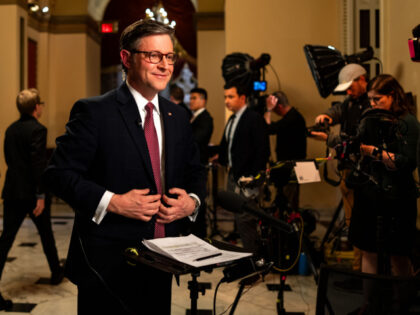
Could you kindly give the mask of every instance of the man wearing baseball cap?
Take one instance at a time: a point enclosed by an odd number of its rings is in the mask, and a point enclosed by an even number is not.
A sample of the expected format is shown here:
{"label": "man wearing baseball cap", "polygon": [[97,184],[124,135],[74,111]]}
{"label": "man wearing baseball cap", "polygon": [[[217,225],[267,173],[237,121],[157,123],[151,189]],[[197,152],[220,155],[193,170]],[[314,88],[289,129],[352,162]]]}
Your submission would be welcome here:
{"label": "man wearing baseball cap", "polygon": [[[341,92],[346,91],[347,97],[344,102],[331,107],[324,113],[317,116],[315,120],[316,123],[323,123],[326,119],[330,125],[341,124],[341,130],[340,134],[344,133],[349,136],[355,135],[362,112],[366,109],[370,107],[366,92],[366,88],[368,80],[367,72],[360,64],[349,64],[344,66],[339,73],[339,83],[334,90],[336,92]],[[311,132],[317,139],[326,140],[329,138],[327,134],[322,132]],[[334,139],[328,139],[328,144],[330,147],[334,147],[340,139],[336,138]]]}
{"label": "man wearing baseball cap", "polygon": [[[356,135],[358,125],[362,114],[370,105],[367,95],[366,90],[368,78],[365,68],[358,64],[351,64],[345,66],[340,70],[338,78],[339,83],[333,91],[340,92],[346,91],[347,97],[343,102],[333,106],[324,113],[317,116],[315,122],[319,124],[327,120],[329,125],[341,124],[340,134],[336,135],[328,135],[323,132],[310,132],[315,139],[327,141],[328,147],[334,147],[341,142],[342,135],[352,136]],[[351,212],[354,203],[353,190],[348,188],[344,182],[350,171],[344,163],[340,163],[340,168],[342,171],[342,179],[340,183],[340,188],[342,195],[344,205],[347,227],[350,224]],[[354,249],[355,256],[353,266],[353,270],[360,270],[361,264],[360,250]]]}

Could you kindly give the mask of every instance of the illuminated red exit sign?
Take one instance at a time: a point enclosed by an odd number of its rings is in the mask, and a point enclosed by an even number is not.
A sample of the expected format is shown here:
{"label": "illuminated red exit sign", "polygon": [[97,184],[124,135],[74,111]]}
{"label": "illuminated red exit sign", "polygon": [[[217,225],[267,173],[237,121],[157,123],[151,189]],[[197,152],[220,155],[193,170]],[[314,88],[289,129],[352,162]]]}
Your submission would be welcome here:
{"label": "illuminated red exit sign", "polygon": [[117,33],[118,31],[118,22],[116,21],[112,21],[114,22],[102,22],[100,26],[100,32],[103,33]]}

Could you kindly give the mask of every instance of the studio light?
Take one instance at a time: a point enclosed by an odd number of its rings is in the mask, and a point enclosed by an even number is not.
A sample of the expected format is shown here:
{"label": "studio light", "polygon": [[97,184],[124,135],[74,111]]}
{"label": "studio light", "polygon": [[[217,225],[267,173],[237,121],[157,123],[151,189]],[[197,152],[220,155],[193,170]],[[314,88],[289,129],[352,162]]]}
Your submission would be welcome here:
{"label": "studio light", "polygon": [[37,12],[39,10],[39,6],[36,4],[30,4],[29,7],[32,12]]}
{"label": "studio light", "polygon": [[330,95],[338,84],[338,75],[341,69],[348,63],[362,63],[367,61],[373,59],[373,49],[370,47],[363,51],[355,54],[343,56],[340,51],[331,46],[304,45],[304,50],[307,61],[319,92],[322,97],[325,98]]}
{"label": "studio light", "polygon": [[52,6],[54,2],[53,0],[27,0],[27,5],[28,11],[32,17],[45,20],[50,18]]}

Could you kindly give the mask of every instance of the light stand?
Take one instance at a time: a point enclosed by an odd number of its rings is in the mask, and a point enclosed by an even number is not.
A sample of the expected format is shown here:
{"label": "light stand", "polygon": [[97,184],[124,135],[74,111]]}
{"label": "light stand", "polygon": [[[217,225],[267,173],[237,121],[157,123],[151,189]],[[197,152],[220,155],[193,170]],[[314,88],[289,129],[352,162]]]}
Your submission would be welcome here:
{"label": "light stand", "polygon": [[[211,194],[208,195],[211,196],[211,205],[210,207],[210,202],[207,202],[207,208],[209,211],[210,225],[211,231],[210,235],[210,239],[214,238],[214,236],[219,236],[223,237],[218,228],[217,221],[217,202],[218,180],[218,166],[212,163],[209,163],[207,166],[209,174],[211,174],[210,186],[211,188]],[[211,219],[210,216],[210,212],[211,214]]]}
{"label": "light stand", "polygon": [[260,276],[259,274],[255,274],[247,277],[243,279],[239,282],[240,286],[239,288],[230,312],[229,315],[233,315],[236,308],[238,304],[240,298],[242,294],[245,287],[246,286],[252,285],[254,283],[258,280],[259,280]]}

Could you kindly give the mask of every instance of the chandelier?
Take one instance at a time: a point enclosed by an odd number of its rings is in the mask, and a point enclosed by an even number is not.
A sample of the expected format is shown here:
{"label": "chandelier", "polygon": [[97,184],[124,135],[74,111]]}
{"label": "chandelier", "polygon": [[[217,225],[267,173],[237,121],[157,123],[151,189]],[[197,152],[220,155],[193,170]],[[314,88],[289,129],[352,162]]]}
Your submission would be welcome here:
{"label": "chandelier", "polygon": [[36,16],[40,18],[49,18],[51,14],[51,8],[53,5],[54,0],[27,0],[27,4],[28,8],[30,14]]}
{"label": "chandelier", "polygon": [[167,11],[165,10],[161,1],[160,0],[157,4],[152,7],[152,9],[148,8],[145,11],[146,15],[146,19],[150,19],[155,20],[171,27],[171,28],[175,28],[176,24],[176,23],[173,19],[170,23],[170,21],[168,17]]}

